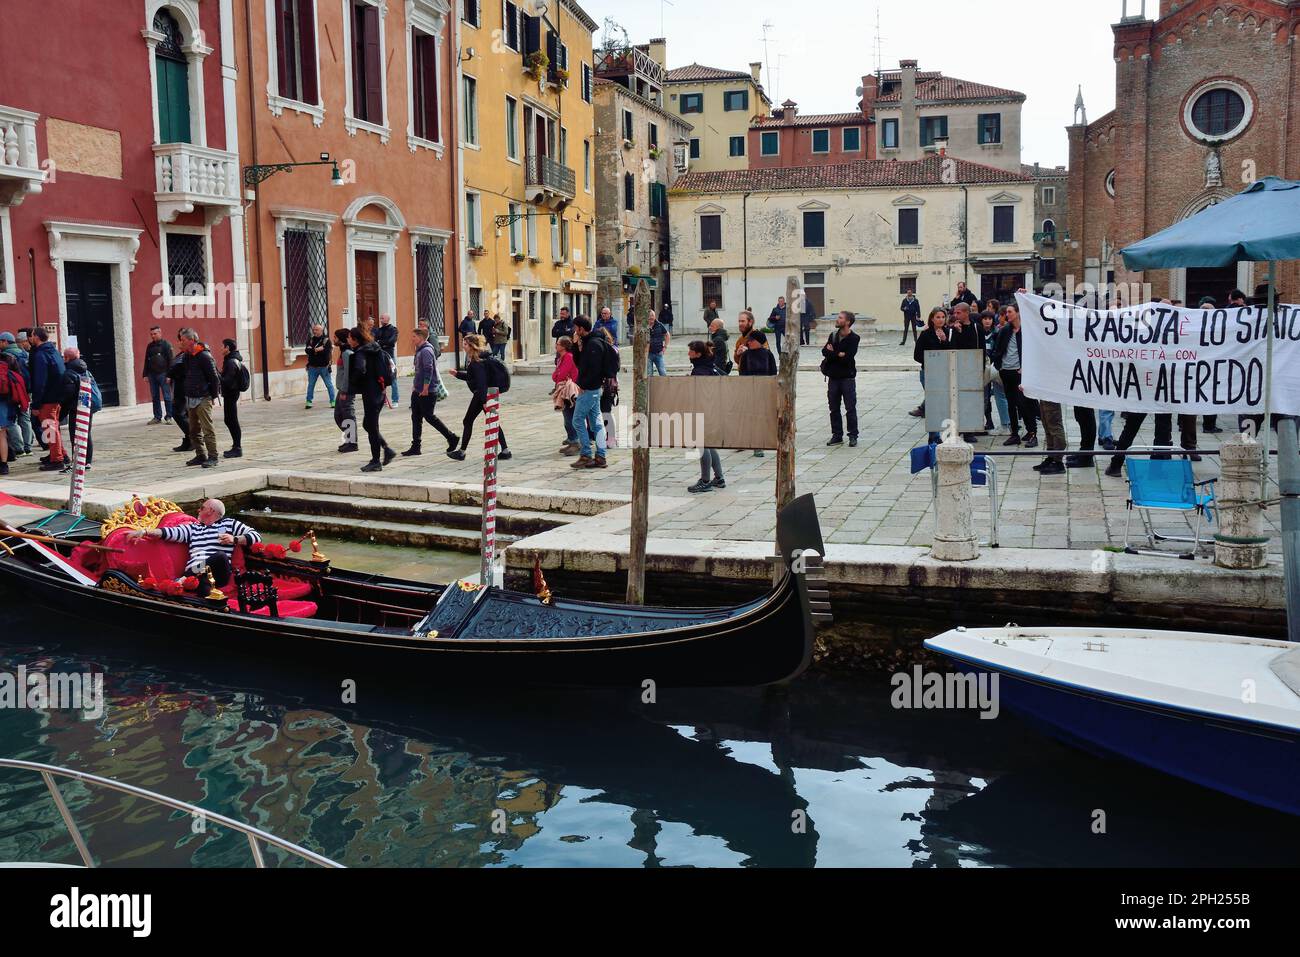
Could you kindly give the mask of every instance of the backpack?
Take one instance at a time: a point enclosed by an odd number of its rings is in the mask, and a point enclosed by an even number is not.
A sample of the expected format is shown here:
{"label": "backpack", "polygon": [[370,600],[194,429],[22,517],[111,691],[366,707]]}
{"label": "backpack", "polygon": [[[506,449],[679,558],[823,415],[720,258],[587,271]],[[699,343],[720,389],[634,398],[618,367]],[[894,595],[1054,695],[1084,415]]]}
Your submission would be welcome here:
{"label": "backpack", "polygon": [[501,395],[509,391],[511,383],[510,373],[506,365],[494,356],[486,356],[481,359],[485,368],[488,388],[496,387]]}
{"label": "backpack", "polygon": [[385,385],[391,385],[396,381],[397,375],[397,369],[394,357],[390,355],[381,348],[379,351],[381,358],[381,369],[380,376],[381,382]]}
{"label": "backpack", "polygon": [[251,389],[251,374],[246,364],[239,360],[235,360],[239,371],[239,376],[238,383],[240,393],[247,392]]}
{"label": "backpack", "polygon": [[606,379],[611,379],[616,378],[620,370],[620,358],[617,349],[608,343],[603,341],[604,354],[603,357],[603,374]]}
{"label": "backpack", "polygon": [[89,375],[91,386],[91,412],[94,413],[102,410],[102,396],[97,382],[92,375]]}

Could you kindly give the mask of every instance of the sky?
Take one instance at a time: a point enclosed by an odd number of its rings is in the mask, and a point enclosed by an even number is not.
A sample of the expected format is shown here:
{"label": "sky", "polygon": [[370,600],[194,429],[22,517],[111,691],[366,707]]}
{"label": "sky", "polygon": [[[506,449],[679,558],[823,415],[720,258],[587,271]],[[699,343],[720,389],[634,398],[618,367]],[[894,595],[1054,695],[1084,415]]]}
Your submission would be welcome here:
{"label": "sky", "polygon": [[[917,58],[920,69],[1021,91],[1028,96],[1022,110],[1022,162],[1054,166],[1068,163],[1068,146],[1064,128],[1071,123],[1076,92],[1081,83],[1089,119],[1096,119],[1114,108],[1113,22],[1120,20],[1122,0],[803,0],[799,3],[764,0],[578,0],[598,24],[612,17],[636,44],[665,35],[669,68],[695,63],[747,71],[750,61],[764,61],[763,84],[775,104],[793,98],[802,114],[854,111],[861,77],[876,69],[876,14],[879,10],[882,67],[897,68],[900,59]],[[1148,0],[1148,10],[1158,6],[1157,0]]]}

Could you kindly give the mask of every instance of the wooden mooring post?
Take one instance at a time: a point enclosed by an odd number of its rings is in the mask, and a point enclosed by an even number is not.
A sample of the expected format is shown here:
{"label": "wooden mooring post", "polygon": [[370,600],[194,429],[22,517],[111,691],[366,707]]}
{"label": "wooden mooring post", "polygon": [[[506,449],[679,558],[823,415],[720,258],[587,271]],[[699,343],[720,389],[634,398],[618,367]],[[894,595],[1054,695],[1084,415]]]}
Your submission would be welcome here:
{"label": "wooden mooring post", "polygon": [[786,332],[783,339],[779,368],[779,403],[777,411],[777,429],[778,439],[775,502],[778,513],[796,497],[796,388],[800,354],[800,324],[806,296],[796,275],[787,277],[786,294]]}
{"label": "wooden mooring post", "polygon": [[625,439],[632,444],[632,493],[626,603],[640,605],[645,603],[645,570],[648,523],[649,468],[650,464],[648,390],[647,375],[649,339],[649,289],[643,278],[638,282],[634,296],[632,342],[633,384],[633,417]]}

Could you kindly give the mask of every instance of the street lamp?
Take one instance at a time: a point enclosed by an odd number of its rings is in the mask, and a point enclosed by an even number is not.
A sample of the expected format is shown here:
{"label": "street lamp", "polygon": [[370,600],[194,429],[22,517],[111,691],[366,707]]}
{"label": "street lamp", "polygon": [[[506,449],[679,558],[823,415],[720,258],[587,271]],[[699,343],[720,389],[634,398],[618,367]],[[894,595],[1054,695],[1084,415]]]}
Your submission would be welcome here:
{"label": "street lamp", "polygon": [[312,161],[274,164],[257,164],[244,167],[243,172],[243,179],[245,187],[256,188],[267,179],[279,172],[290,172],[294,169],[300,167],[328,165],[332,167],[331,176],[331,183],[335,186],[343,186],[344,182],[337,160],[332,160],[328,152],[321,152],[319,161]]}

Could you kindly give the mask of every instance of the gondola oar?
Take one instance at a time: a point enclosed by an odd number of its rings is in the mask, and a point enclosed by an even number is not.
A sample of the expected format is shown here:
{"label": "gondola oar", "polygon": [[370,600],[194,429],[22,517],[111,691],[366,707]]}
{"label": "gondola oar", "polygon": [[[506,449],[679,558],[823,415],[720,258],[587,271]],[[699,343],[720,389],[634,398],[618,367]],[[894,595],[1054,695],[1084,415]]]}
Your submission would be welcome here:
{"label": "gondola oar", "polygon": [[124,553],[124,549],[111,547],[89,542],[84,542],[26,533],[16,530],[4,523],[0,523],[0,538],[12,537],[47,544],[84,545],[92,549],[105,552]]}

